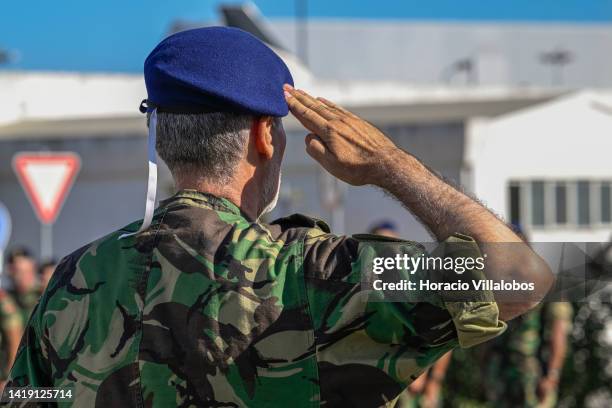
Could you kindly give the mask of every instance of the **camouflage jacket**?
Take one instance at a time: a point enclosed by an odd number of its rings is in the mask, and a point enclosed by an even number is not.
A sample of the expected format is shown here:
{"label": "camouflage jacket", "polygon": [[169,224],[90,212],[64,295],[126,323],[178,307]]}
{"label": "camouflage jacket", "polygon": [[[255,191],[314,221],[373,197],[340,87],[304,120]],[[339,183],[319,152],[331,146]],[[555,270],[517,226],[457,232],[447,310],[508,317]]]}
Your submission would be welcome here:
{"label": "camouflage jacket", "polygon": [[30,316],[40,297],[40,287],[37,285],[24,293],[20,293],[14,290],[10,291],[9,294],[11,295],[15,302],[21,315],[23,321],[26,322],[28,321]]}
{"label": "camouflage jacket", "polygon": [[[10,376],[10,386],[73,386],[75,406],[125,407],[132,406],[163,407],[173,406],[246,407],[391,406],[400,392],[435,360],[459,344],[469,346],[495,336],[504,330],[495,302],[445,304],[439,299],[417,303],[370,302],[360,287],[359,253],[368,248],[370,239],[331,235],[324,223],[298,214],[266,224],[249,221],[234,204],[224,199],[192,191],[182,191],[160,205],[150,230],[118,241],[121,234],[138,230],[138,221],[71,254],[61,262],[31,318]],[[395,239],[387,244],[415,254],[423,250],[416,244]]]}
{"label": "camouflage jacket", "polygon": [[15,302],[11,295],[3,289],[0,289],[0,380],[5,380],[9,370],[8,364],[9,354],[7,337],[11,331],[21,331],[23,327],[23,320]]}

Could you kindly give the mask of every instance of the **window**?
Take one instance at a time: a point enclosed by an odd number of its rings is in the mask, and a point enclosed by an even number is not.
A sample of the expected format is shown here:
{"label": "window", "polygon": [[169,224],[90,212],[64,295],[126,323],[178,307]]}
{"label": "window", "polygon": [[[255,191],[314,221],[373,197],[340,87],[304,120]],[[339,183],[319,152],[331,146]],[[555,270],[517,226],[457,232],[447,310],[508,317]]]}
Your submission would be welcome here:
{"label": "window", "polygon": [[510,222],[515,225],[521,225],[520,208],[521,199],[520,192],[520,185],[514,184],[515,185],[510,185],[509,189],[510,211]]}
{"label": "window", "polygon": [[556,224],[567,224],[567,187],[566,183],[559,182],[555,184],[555,218]]}
{"label": "window", "polygon": [[563,227],[567,228],[586,227],[604,227],[609,228],[612,224],[612,180],[606,180],[532,180],[518,181],[510,181],[508,188],[508,218],[512,224],[524,226],[528,225],[537,228]]}
{"label": "window", "polygon": [[577,204],[578,225],[589,225],[590,221],[590,183],[587,181],[579,181],[577,184]]}
{"label": "window", "polygon": [[601,184],[600,194],[601,200],[601,223],[612,223],[612,209],[611,207],[612,191],[611,187],[612,183],[606,182]]}
{"label": "window", "polygon": [[540,181],[535,181],[531,183],[532,192],[531,190],[532,210],[532,224],[537,226],[541,226],[545,224],[545,187],[544,182]]}

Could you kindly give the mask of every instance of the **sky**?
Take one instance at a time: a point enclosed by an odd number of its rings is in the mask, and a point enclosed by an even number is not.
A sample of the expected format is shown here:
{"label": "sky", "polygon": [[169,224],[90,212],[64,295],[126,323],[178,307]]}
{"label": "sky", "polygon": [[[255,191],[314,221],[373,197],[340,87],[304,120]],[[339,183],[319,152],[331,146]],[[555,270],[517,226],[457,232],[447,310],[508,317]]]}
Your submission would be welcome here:
{"label": "sky", "polygon": [[[118,0],[93,1],[73,0],[31,0],[27,1],[4,1],[0,10],[0,48],[9,51],[13,62],[0,67],[6,69],[20,69],[82,71],[140,72],[146,55],[164,36],[172,22],[178,19],[192,21],[214,21],[218,19],[217,11],[218,5],[229,1],[207,0]],[[612,0],[361,0],[308,0],[308,16],[313,19],[377,19],[442,21],[565,22],[584,24],[612,24]],[[295,0],[259,0],[254,2],[266,18],[292,18],[295,14]]]}

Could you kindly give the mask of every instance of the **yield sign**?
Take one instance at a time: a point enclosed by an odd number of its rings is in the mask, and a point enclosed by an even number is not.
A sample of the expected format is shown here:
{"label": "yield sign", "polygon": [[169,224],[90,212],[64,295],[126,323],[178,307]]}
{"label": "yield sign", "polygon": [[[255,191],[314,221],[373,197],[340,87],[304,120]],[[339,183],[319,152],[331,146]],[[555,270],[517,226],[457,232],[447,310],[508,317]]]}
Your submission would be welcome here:
{"label": "yield sign", "polygon": [[15,155],[13,159],[13,167],[21,184],[25,191],[40,221],[45,224],[52,224],[56,219],[80,168],[80,159],[77,154],[70,152],[22,152]]}

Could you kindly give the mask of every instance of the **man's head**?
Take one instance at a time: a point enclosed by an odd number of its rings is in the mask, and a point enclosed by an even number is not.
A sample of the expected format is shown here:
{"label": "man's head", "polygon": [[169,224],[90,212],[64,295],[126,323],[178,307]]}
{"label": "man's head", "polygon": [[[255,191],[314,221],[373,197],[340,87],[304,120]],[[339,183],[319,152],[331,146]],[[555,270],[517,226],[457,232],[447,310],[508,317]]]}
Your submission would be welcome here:
{"label": "man's head", "polygon": [[146,59],[144,72],[148,95],[146,103],[149,115],[156,113],[157,125],[153,130],[158,154],[170,168],[178,188],[192,188],[226,197],[241,207],[245,213],[256,218],[271,207],[278,193],[280,180],[280,168],[286,141],[281,118],[289,113],[282,84],[294,84],[287,66],[269,47],[255,37],[241,30],[225,27],[209,27],[177,33],[163,40]]}
{"label": "man's head", "polygon": [[52,276],[57,266],[57,262],[53,259],[49,259],[41,264],[39,268],[39,272],[41,291],[43,291],[47,287]]}
{"label": "man's head", "polygon": [[179,188],[193,188],[197,186],[206,186],[213,191],[232,186],[248,185],[249,181],[260,185],[256,212],[258,216],[273,209],[278,197],[280,182],[280,169],[286,142],[281,118],[267,116],[259,117],[248,114],[224,113],[194,113],[188,114],[159,112],[157,118],[157,139],[156,148],[159,155],[168,166]]}
{"label": "man's head", "polygon": [[8,275],[12,280],[16,291],[20,293],[26,293],[37,285],[36,267],[36,263],[28,249],[23,247],[15,247],[9,253],[7,259],[7,267]]}

